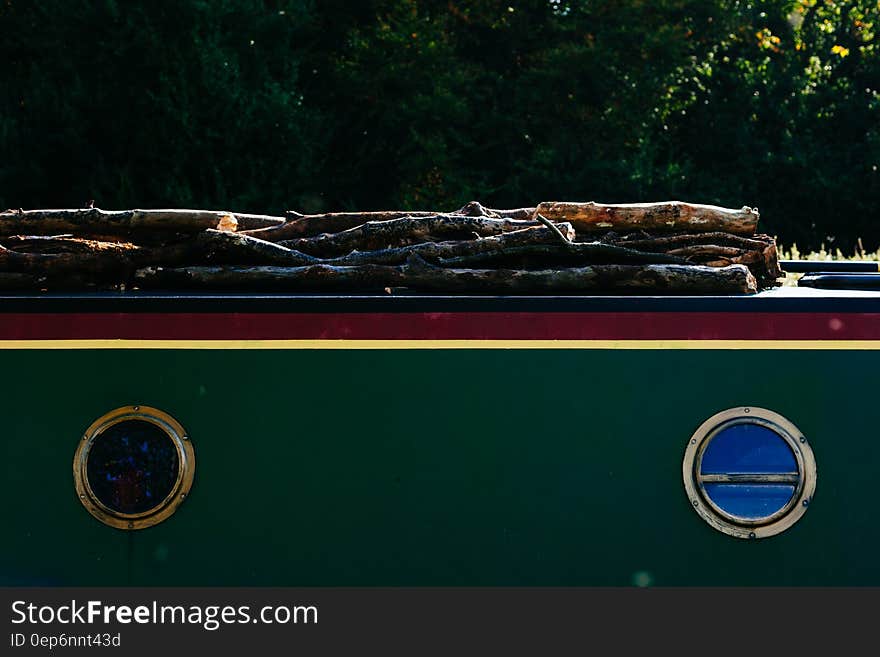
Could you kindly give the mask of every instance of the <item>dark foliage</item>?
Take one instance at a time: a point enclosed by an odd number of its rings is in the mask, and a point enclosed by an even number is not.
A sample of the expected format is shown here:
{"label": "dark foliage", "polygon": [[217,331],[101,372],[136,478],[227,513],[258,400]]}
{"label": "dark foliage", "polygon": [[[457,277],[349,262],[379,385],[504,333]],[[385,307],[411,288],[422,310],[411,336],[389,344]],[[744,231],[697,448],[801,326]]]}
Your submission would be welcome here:
{"label": "dark foliage", "polygon": [[697,202],[760,207],[763,229],[806,247],[830,240],[847,249],[860,236],[871,249],[880,243],[880,49],[875,34],[880,27],[878,2],[702,0],[525,0],[385,0],[304,2],[295,0],[0,0],[0,207],[78,207],[93,199],[102,208],[185,206],[265,212],[392,208],[453,209],[474,198],[494,207],[513,207],[556,199],[622,202],[679,198]]}

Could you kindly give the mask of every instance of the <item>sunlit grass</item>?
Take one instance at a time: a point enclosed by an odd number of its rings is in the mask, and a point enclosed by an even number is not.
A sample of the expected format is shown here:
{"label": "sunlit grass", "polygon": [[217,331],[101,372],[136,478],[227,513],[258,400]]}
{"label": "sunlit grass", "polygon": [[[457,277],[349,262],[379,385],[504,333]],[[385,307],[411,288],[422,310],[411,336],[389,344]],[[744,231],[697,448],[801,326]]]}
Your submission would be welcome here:
{"label": "sunlit grass", "polygon": [[[778,243],[778,251],[780,260],[836,261],[846,260],[869,261],[880,261],[880,249],[873,251],[865,251],[863,245],[860,237],[852,254],[845,254],[839,248],[830,250],[823,243],[819,251],[801,252],[795,242],[788,248],[782,243]],[[787,273],[783,285],[795,286],[798,279],[804,274],[798,273]]]}

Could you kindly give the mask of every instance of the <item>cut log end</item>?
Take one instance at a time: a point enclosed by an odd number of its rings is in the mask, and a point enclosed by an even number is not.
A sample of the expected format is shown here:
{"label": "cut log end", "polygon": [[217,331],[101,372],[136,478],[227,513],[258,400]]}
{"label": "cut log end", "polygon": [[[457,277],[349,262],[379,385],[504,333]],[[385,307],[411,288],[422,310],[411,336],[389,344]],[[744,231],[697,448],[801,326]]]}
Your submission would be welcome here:
{"label": "cut log end", "polygon": [[227,232],[235,232],[238,227],[238,222],[234,215],[228,214],[223,214],[220,218],[215,228],[217,230]]}

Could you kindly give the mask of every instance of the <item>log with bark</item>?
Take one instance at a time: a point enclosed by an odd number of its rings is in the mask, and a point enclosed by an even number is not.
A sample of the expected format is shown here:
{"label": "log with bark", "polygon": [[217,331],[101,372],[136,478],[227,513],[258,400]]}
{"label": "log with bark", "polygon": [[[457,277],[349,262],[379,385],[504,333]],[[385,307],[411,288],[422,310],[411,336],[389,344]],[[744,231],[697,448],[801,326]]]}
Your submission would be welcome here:
{"label": "log with bark", "polygon": [[779,262],[777,246],[774,238],[761,234],[748,237],[719,232],[697,234],[686,234],[656,237],[636,236],[621,238],[617,237],[602,239],[607,243],[641,251],[663,253],[684,257],[691,263],[719,267],[731,264],[743,264],[748,266],[760,284],[768,285],[783,275]]}
{"label": "log with bark", "polygon": [[379,222],[372,221],[337,233],[326,233],[312,237],[281,241],[283,245],[318,257],[334,257],[356,250],[374,250],[434,241],[454,239],[464,240],[495,235],[541,224],[538,220],[519,220],[482,217],[471,217],[463,215],[432,215],[419,217],[410,216]]}
{"label": "log with bark", "polygon": [[476,201],[472,201],[456,211],[447,213],[432,211],[384,211],[362,212],[342,212],[306,215],[293,211],[286,212],[286,221],[263,228],[239,226],[239,230],[251,236],[270,241],[290,240],[303,237],[311,237],[326,233],[335,233],[357,227],[370,222],[381,222],[410,217],[455,216],[485,217],[489,218],[522,220],[529,221],[535,219],[535,208],[524,208],[509,210],[488,209]]}
{"label": "log with bark", "polygon": [[238,231],[243,231],[265,229],[270,227],[283,225],[286,221],[285,217],[257,214],[239,213],[235,212],[231,215],[236,219]]}
{"label": "log with bark", "polygon": [[656,203],[617,204],[557,202],[542,202],[536,207],[536,212],[555,222],[568,220],[580,234],[612,231],[631,231],[642,230],[650,232],[697,231],[703,232],[716,231],[745,235],[755,234],[759,216],[758,210],[746,206],[738,210],[709,205],[693,204],[676,201]]}
{"label": "log with bark", "polygon": [[436,216],[441,213],[426,211],[388,211],[366,212],[344,212],[310,215],[303,215],[292,211],[287,213],[285,222],[274,226],[252,230],[242,231],[244,234],[268,241],[276,242],[319,235],[323,233],[336,233],[363,225],[369,222],[382,222],[410,217],[425,217]]}
{"label": "log with bark", "polygon": [[449,267],[496,266],[508,266],[515,264],[522,268],[531,269],[550,266],[564,267],[581,266],[588,264],[691,264],[687,258],[679,255],[653,252],[643,252],[623,247],[598,242],[562,244],[555,242],[550,244],[534,244],[463,255],[439,260],[441,265]]}
{"label": "log with bark", "polygon": [[689,265],[603,265],[547,270],[457,269],[434,266],[412,254],[406,264],[394,266],[368,264],[355,266],[313,265],[302,267],[251,267],[229,266],[170,268],[152,267],[137,270],[135,280],[144,287],[241,290],[270,289],[294,291],[333,291],[346,290],[375,291],[393,287],[406,287],[414,290],[485,293],[550,293],[607,290],[620,291],[649,290],[654,293],[680,294],[731,293],[748,293],[756,291],[756,282],[746,266],[735,265],[719,268]]}
{"label": "log with bark", "polygon": [[209,229],[196,236],[190,250],[192,259],[197,262],[215,262],[221,264],[250,264],[273,265],[300,266],[319,263],[320,259],[281,245],[263,240],[240,233],[232,233]]}
{"label": "log with bark", "polygon": [[124,236],[151,231],[165,233],[194,233],[207,229],[234,231],[241,229],[260,229],[285,223],[283,218],[252,214],[238,214],[234,212],[174,209],[107,211],[96,208],[79,209],[37,210],[10,210],[0,213],[0,236],[28,234],[33,235],[48,235],[60,233],[68,233],[83,236],[105,235]]}
{"label": "log with bark", "polygon": [[[482,254],[502,253],[525,246],[555,244],[559,242],[558,233],[544,226],[535,226],[478,239],[421,243],[407,246],[367,251],[353,251],[346,255],[324,260],[325,264],[344,266],[364,264],[402,264],[412,255],[417,255],[426,260],[436,262],[444,259]],[[556,226],[563,236],[571,240],[575,234],[570,224],[563,223]]]}
{"label": "log with bark", "polygon": [[38,274],[43,275],[56,286],[66,276],[76,275],[75,280],[88,280],[91,284],[110,283],[123,283],[130,278],[136,269],[150,264],[175,265],[190,261],[197,256],[194,252],[197,247],[193,241],[178,242],[155,247],[145,247],[126,242],[107,242],[64,236],[14,236],[2,239],[7,246],[0,245],[0,271]]}
{"label": "log with bark", "polygon": [[[99,242],[74,238],[58,237],[40,240],[32,237],[5,239],[12,248],[0,247],[0,271],[14,273],[28,273],[53,279],[68,274],[92,275],[97,277],[114,276],[123,278],[129,273],[149,260],[138,260],[135,256],[144,250],[140,247],[130,244]],[[33,248],[35,243],[44,245],[46,250],[38,251]],[[21,250],[14,250],[16,246]]]}

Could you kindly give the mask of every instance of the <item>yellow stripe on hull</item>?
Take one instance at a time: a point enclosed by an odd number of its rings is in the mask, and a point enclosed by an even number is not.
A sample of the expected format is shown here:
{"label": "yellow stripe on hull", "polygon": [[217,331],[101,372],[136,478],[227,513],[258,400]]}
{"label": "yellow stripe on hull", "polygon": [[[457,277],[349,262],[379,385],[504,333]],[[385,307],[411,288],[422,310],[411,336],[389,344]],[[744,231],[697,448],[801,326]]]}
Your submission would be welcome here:
{"label": "yellow stripe on hull", "polygon": [[81,339],[77,340],[0,340],[0,349],[14,350],[65,349],[71,350],[94,349],[161,349],[198,350],[202,349],[259,350],[318,349],[341,350],[346,349],[365,350],[418,349],[575,349],[598,350],[866,350],[880,350],[880,340],[525,340],[322,340],[318,339],[290,340],[142,340],[120,339]]}

